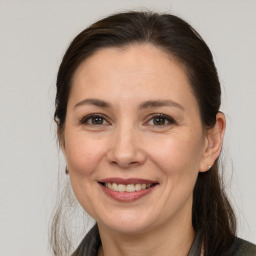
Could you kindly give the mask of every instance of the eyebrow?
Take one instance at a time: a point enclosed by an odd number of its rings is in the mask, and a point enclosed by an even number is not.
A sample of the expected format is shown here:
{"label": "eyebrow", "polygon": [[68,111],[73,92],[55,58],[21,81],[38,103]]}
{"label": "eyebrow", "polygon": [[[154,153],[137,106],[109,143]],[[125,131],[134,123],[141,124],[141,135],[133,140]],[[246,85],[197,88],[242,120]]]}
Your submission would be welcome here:
{"label": "eyebrow", "polygon": [[139,109],[143,109],[153,107],[163,107],[167,106],[176,107],[181,109],[184,110],[184,107],[178,103],[171,100],[151,100],[144,102],[139,105]]}
{"label": "eyebrow", "polygon": [[[144,102],[139,105],[139,110],[144,109],[152,107],[163,107],[167,106],[176,107],[182,110],[184,110],[184,107],[178,103],[171,100],[149,100]],[[83,105],[92,105],[103,108],[111,108],[112,106],[111,104],[103,100],[92,98],[88,99],[85,99],[75,104],[74,108],[76,108]]]}
{"label": "eyebrow", "polygon": [[106,102],[107,101],[99,100],[101,99],[97,99],[91,98],[93,99],[85,99],[75,104],[74,108],[77,108],[78,106],[87,105],[93,105],[98,107],[107,108],[111,108],[111,104]]}

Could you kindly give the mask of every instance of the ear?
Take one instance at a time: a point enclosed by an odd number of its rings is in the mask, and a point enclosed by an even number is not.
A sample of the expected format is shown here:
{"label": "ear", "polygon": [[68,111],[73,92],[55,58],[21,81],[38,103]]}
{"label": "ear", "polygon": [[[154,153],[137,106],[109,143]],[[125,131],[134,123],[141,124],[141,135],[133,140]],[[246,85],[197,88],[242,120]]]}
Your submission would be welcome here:
{"label": "ear", "polygon": [[57,129],[57,133],[59,144],[60,147],[62,151],[65,158],[66,158],[65,149],[65,140],[64,133],[64,129],[60,130],[59,126]]}
{"label": "ear", "polygon": [[221,112],[217,112],[219,113],[216,116],[216,122],[213,128],[209,129],[206,134],[205,137],[205,144],[202,159],[201,159],[199,171],[204,172],[208,171],[211,166],[213,166],[214,163],[218,157],[220,153],[222,146],[225,131],[226,125],[225,115]]}

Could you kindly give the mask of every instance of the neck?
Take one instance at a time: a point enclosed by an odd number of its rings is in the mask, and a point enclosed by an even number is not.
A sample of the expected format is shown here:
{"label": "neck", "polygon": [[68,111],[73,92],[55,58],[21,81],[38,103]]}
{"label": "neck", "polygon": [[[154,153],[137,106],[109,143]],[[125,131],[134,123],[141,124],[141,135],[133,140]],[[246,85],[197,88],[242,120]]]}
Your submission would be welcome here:
{"label": "neck", "polygon": [[195,234],[192,226],[192,222],[190,218],[185,218],[180,222],[170,225],[163,225],[150,231],[145,231],[140,233],[132,234],[120,234],[120,232],[113,231],[106,228],[98,224],[102,243],[102,246],[99,251],[99,256],[144,256],[153,255],[155,256],[170,255],[187,256],[194,239]]}

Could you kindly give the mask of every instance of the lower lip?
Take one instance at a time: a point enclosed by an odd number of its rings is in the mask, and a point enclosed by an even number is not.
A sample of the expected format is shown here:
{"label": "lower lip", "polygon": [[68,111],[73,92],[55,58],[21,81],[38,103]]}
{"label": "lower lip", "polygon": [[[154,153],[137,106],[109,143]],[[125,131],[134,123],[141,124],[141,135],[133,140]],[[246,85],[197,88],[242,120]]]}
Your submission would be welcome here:
{"label": "lower lip", "polygon": [[139,191],[131,192],[119,192],[111,190],[103,185],[101,183],[100,185],[101,187],[106,194],[112,198],[118,201],[123,202],[129,202],[137,200],[146,195],[152,192],[152,190],[156,188],[156,185],[153,186],[147,189],[143,189]]}

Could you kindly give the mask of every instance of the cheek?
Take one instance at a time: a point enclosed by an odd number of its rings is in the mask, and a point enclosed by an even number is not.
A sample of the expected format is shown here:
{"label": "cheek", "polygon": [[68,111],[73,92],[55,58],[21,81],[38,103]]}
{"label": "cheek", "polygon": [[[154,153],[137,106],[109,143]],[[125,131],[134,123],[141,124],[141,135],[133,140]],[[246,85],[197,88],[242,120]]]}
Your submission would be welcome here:
{"label": "cheek", "polygon": [[201,156],[202,148],[202,144],[200,139],[193,138],[193,136],[186,137],[182,136],[167,136],[161,140],[156,140],[147,145],[148,151],[154,163],[163,171],[166,176],[170,176],[176,175],[178,176],[183,174],[187,176],[197,171],[198,173]]}
{"label": "cheek", "polygon": [[80,136],[76,135],[71,138],[67,136],[67,142],[65,146],[65,150],[67,162],[70,170],[69,174],[72,188],[75,195],[78,201],[88,214],[92,216],[96,216],[95,215],[93,202],[101,200],[97,197],[97,193],[95,193],[95,180],[97,180],[97,173],[98,164],[101,160],[104,154],[104,146],[99,141],[91,140],[86,136]]}
{"label": "cheek", "polygon": [[161,171],[161,179],[164,190],[163,188],[162,198],[166,198],[163,201],[163,209],[167,209],[162,213],[169,217],[170,213],[175,211],[179,209],[185,205],[189,202],[188,206],[191,207],[191,203],[194,186],[198,175],[201,156],[201,144],[195,139],[194,141],[192,138],[184,137],[178,136],[180,137],[172,137],[172,138],[163,140],[162,143],[157,142],[157,150],[152,150],[150,153],[155,166],[157,166]]}
{"label": "cheek", "polygon": [[70,169],[71,169],[72,174],[82,177],[83,176],[89,176],[94,172],[97,165],[100,161],[104,154],[104,143],[100,143],[100,141],[96,141],[92,140],[86,138],[86,136],[76,136],[71,139],[68,139],[66,145],[66,149],[65,149],[67,161]]}

